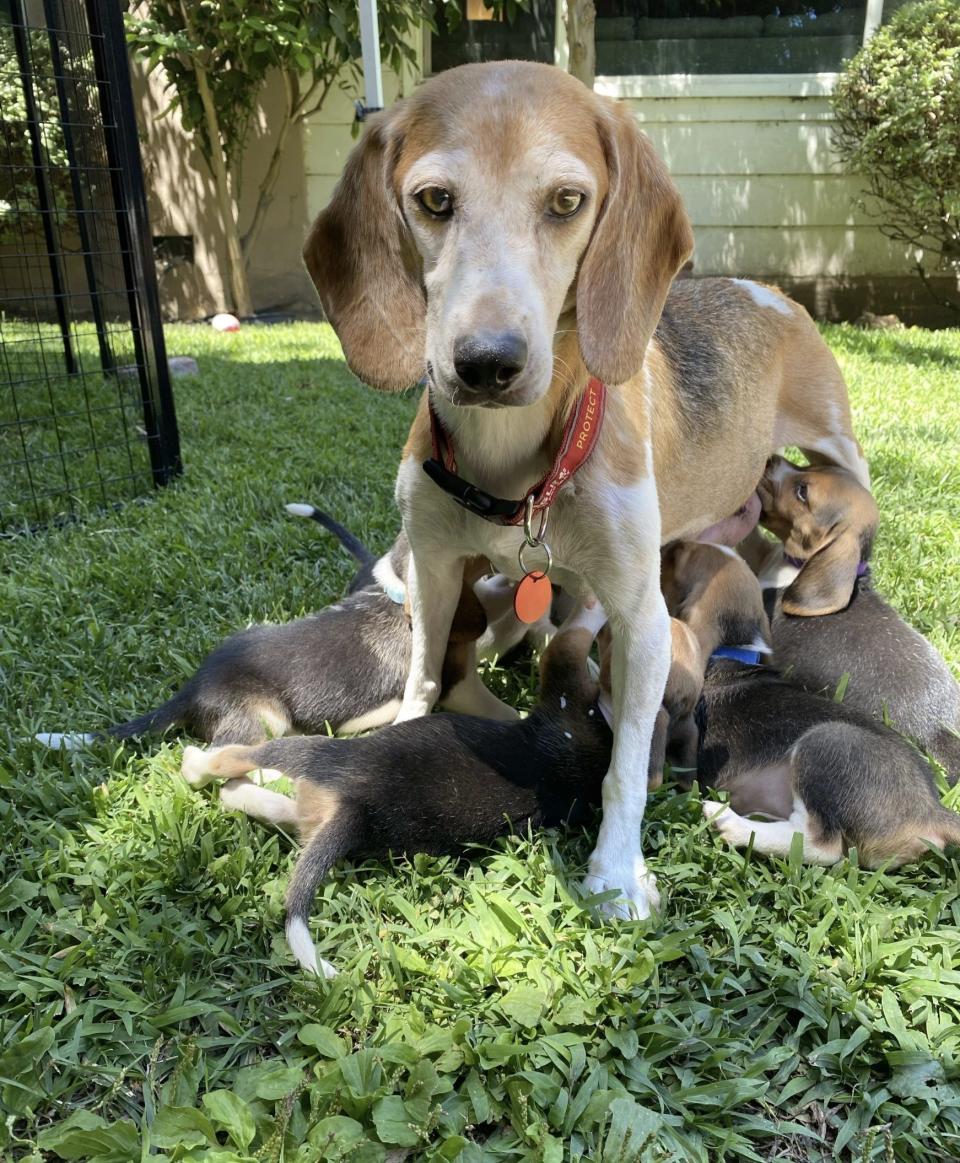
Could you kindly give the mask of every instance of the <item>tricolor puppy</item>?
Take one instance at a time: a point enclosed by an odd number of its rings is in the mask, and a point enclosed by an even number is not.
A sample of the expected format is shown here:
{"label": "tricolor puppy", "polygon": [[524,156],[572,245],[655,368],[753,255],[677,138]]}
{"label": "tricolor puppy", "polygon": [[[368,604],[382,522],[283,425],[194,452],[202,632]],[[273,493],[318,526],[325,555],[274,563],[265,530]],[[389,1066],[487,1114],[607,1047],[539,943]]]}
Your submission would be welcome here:
{"label": "tricolor puppy", "polygon": [[590,865],[588,888],[622,893],[616,912],[644,917],[658,897],[640,845],[652,732],[669,669],[669,623],[659,586],[660,542],[694,535],[743,508],[773,451],[790,443],[850,467],[866,484],[868,471],[853,435],[845,385],[836,363],[805,311],[768,287],[735,279],[672,282],[693,247],[691,229],[677,190],[628,108],[595,94],[558,68],[518,61],[451,68],[369,122],[325,211],[320,214],[305,245],[305,260],[353,371],[382,390],[404,389],[427,373],[428,383],[398,471],[397,495],[411,549],[409,582],[414,652],[399,719],[426,715],[436,699],[447,635],[458,600],[464,559],[477,554],[523,584],[523,598],[535,599],[536,574],[552,566],[551,577],[575,596],[595,592],[611,618],[615,750],[604,789],[603,823]]}
{"label": "tricolor puppy", "polygon": [[771,618],[772,642],[777,666],[806,689],[831,695],[847,675],[843,703],[875,717],[886,716],[895,728],[917,740],[945,769],[953,782],[960,776],[960,688],[942,656],[875,591],[868,566],[879,516],[872,497],[849,472],[837,467],[800,467],[774,456],[759,487],[763,508],[762,522],[784,543],[774,547],[760,576]]}
{"label": "tricolor puppy", "polygon": [[[730,807],[709,799],[702,802],[704,816],[734,846],[753,844],[757,852],[788,856],[795,832],[801,834],[805,862],[832,865],[856,847],[861,865],[898,864],[919,858],[930,845],[941,848],[960,842],[960,816],[941,805],[928,764],[910,743],[888,727],[857,710],[797,687],[774,669],[760,664],[760,654],[736,650],[747,629],[762,638],[767,629],[758,582],[742,559],[711,546],[684,543],[664,559],[664,574],[669,606],[695,633],[705,651],[718,642],[708,661],[698,717],[700,737],[697,772],[700,783],[730,792]],[[747,818],[755,813],[768,818],[761,821]]]}
{"label": "tricolor puppy", "polygon": [[[215,745],[230,743],[252,744],[289,733],[355,733],[392,722],[398,711],[410,663],[411,637],[404,579],[410,553],[402,533],[390,551],[379,559],[338,522],[313,506],[293,505],[287,509],[296,515],[311,517],[335,535],[360,564],[345,598],[313,615],[282,625],[256,625],[232,636],[216,647],[179,691],[157,709],[102,731],[103,735],[122,740],[177,726]],[[490,692],[476,673],[477,647],[489,656],[504,655],[528,635],[540,649],[554,628],[547,615],[532,627],[519,622],[513,613],[511,584],[500,578],[476,578],[479,567],[473,562],[465,574],[446,648],[438,699],[446,709],[499,719],[514,719],[517,713]],[[94,741],[98,735],[50,734],[37,737],[45,745],[73,747]]]}
{"label": "tricolor puppy", "polygon": [[[434,715],[392,726],[359,739],[297,738],[278,739],[253,747],[184,750],[182,774],[195,787],[216,779],[230,780],[221,791],[222,802],[262,820],[298,830],[304,846],[287,894],[287,937],[300,965],[331,978],[335,971],[328,961],[318,961],[307,925],[317,885],[337,861],[351,855],[383,855],[390,851],[452,853],[471,843],[486,843],[512,828],[541,827],[583,822],[600,798],[601,783],[610,758],[611,733],[596,706],[598,689],[586,665],[591,644],[606,616],[597,604],[572,614],[542,655],[540,700],[528,718],[507,724],[461,715]],[[278,769],[296,782],[295,800],[238,778],[259,767]]]}
{"label": "tricolor puppy", "polygon": [[715,564],[712,570],[703,569],[699,574],[687,564],[697,549],[693,543],[675,542],[662,551],[661,587],[671,618],[671,664],[651,755],[651,772],[659,771],[659,784],[666,761],[678,782],[689,787],[696,776],[699,739],[696,712],[702,693],[707,666],[717,651],[724,650],[733,657],[770,655],[767,620],[758,586],[744,588],[740,582],[743,564],[730,547],[710,545],[703,558]]}

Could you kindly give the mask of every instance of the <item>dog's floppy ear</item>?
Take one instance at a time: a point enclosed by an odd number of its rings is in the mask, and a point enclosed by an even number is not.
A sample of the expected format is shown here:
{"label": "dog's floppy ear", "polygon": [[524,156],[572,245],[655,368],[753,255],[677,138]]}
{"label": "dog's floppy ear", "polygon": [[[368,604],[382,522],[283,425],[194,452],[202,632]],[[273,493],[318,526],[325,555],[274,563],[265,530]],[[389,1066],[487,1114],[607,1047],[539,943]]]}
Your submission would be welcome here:
{"label": "dog's floppy ear", "polygon": [[692,231],[679,194],[664,165],[628,110],[612,105],[599,126],[609,173],[609,188],[581,264],[577,287],[577,326],[582,358],[590,373],[608,384],[622,384],[638,372],[673,278],[693,249]]}
{"label": "dog's floppy ear", "polygon": [[327,317],[338,334],[350,369],[365,382],[382,389],[405,389],[422,377],[424,369],[425,303],[419,261],[393,188],[393,170],[402,142],[406,107],[402,101],[388,111],[371,117],[362,140],[352,151],[328,206],[316,218],[302,253]]}
{"label": "dog's floppy ear", "polygon": [[866,559],[869,550],[858,530],[847,525],[841,532],[808,560],[793,583],[784,591],[781,606],[784,613],[796,616],[815,616],[831,614],[845,609],[851,600],[860,562]]}

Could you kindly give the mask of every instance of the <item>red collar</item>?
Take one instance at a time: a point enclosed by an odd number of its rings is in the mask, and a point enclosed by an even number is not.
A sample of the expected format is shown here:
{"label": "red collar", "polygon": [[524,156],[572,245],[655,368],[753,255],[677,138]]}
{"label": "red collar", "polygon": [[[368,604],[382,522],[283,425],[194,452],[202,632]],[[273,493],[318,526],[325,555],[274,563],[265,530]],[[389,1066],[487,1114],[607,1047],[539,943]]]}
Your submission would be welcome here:
{"label": "red collar", "polygon": [[428,391],[433,457],[423,463],[424,470],[436,484],[472,513],[503,525],[519,525],[523,520],[528,501],[532,498],[534,513],[548,509],[561,489],[587,460],[595,446],[604,418],[606,387],[599,379],[591,378],[577,405],[567,420],[558,453],[549,472],[518,501],[500,499],[479,489],[456,474],[457,466],[452,440],[435,411]]}

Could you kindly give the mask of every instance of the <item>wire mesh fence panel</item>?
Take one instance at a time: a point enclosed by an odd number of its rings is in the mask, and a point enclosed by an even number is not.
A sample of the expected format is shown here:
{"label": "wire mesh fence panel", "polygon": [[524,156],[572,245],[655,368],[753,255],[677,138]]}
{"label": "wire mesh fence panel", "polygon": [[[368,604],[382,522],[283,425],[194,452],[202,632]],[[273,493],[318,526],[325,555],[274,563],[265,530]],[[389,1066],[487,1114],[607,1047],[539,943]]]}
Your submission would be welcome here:
{"label": "wire mesh fence panel", "polygon": [[165,355],[121,9],[115,0],[0,0],[0,535],[141,494],[153,484],[164,484],[180,470],[179,445]]}

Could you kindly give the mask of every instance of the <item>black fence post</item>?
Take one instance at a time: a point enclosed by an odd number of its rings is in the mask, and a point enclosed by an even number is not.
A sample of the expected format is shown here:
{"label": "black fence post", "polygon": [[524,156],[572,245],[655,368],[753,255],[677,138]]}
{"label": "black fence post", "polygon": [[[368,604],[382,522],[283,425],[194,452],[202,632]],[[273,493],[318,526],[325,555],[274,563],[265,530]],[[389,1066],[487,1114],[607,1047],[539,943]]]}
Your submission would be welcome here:
{"label": "black fence post", "polygon": [[105,141],[117,209],[117,221],[140,384],[154,480],[161,486],[183,470],[165,347],[134,104],[122,10],[115,0],[87,0],[86,6],[100,97]]}

